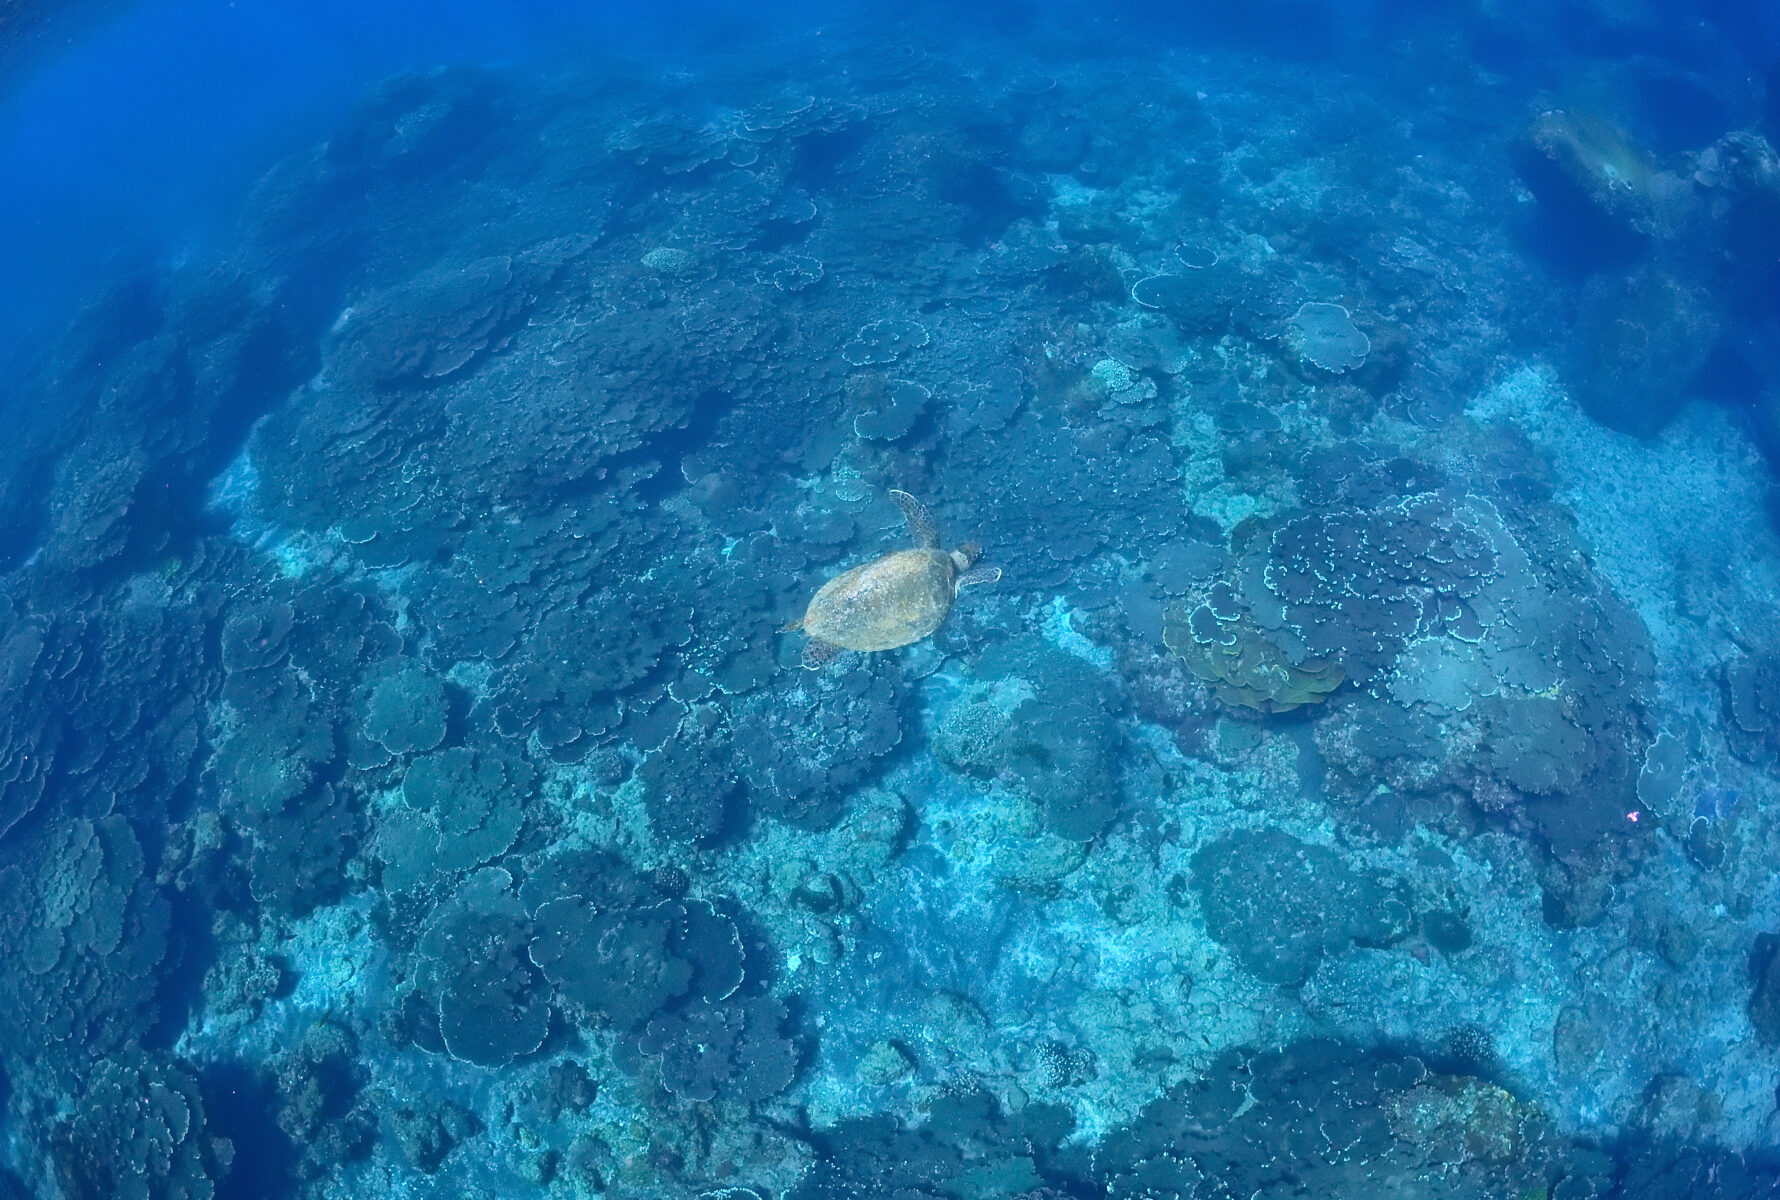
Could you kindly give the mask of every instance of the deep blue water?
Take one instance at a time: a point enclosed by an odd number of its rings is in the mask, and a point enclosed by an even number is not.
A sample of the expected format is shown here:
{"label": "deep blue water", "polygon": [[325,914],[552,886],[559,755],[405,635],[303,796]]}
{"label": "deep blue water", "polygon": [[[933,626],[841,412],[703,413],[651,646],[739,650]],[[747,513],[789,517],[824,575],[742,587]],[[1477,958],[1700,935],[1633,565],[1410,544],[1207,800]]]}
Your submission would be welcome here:
{"label": "deep blue water", "polygon": [[847,5],[236,4],[186,0],[18,14],[0,53],[0,683],[0,1198],[643,1197],[1615,1198],[1780,1197],[1780,862],[1780,10],[1773,5],[1397,3]]}

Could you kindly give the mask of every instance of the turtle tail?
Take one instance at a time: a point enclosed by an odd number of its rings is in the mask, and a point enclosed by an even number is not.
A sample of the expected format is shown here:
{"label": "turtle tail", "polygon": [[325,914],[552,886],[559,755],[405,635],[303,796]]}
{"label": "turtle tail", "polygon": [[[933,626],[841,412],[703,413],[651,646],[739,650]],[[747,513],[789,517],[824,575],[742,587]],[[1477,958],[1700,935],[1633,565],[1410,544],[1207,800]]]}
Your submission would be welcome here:
{"label": "turtle tail", "polygon": [[804,617],[796,617],[779,628],[779,632],[784,633],[797,632],[803,628],[805,619]]}

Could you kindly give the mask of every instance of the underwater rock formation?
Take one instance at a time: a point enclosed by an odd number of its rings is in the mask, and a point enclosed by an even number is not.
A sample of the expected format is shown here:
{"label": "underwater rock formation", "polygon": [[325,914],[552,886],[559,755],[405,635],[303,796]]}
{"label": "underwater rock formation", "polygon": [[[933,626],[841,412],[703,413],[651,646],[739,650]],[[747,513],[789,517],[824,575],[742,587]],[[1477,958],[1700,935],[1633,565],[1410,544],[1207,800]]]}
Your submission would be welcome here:
{"label": "underwater rock formation", "polygon": [[1703,289],[1689,288],[1656,267],[1643,267],[1624,277],[1602,272],[1583,289],[1569,356],[1568,374],[1576,397],[1586,412],[1604,425],[1640,437],[1654,437],[1677,415],[1717,344],[1720,322],[1713,303]]}
{"label": "underwater rock formation", "polygon": [[1006,1114],[993,1097],[963,1081],[937,1098],[929,1118],[918,1128],[909,1129],[891,1117],[879,1116],[849,1119],[824,1132],[820,1148],[823,1154],[807,1177],[790,1194],[793,1200],[836,1200],[878,1190],[930,1194],[985,1189],[1006,1195],[1046,1195],[1040,1170],[1074,1126],[1071,1116],[1059,1106],[1033,1103],[1017,1114]]}
{"label": "underwater rock formation", "polygon": [[1650,153],[1608,118],[1586,111],[1551,109],[1535,115],[1526,133],[1530,153],[1522,169],[1534,188],[1549,197],[1587,205],[1604,219],[1631,231],[1646,235],[1666,232],[1687,200],[1682,182],[1663,172]]}

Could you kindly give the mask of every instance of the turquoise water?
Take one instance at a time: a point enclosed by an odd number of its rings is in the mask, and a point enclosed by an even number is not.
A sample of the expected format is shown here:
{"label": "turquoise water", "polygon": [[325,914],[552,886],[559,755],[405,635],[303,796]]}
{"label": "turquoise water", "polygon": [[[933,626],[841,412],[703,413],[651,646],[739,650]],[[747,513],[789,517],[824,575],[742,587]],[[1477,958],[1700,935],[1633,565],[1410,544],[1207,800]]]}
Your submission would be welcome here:
{"label": "turquoise water", "polygon": [[0,1197],[1268,1197],[1736,1198],[1780,1195],[1780,637],[1780,500],[1780,22],[1766,6],[1267,4],[1216,16],[1161,5],[638,9],[235,5],[189,2],[19,14],[2,45],[0,535]]}

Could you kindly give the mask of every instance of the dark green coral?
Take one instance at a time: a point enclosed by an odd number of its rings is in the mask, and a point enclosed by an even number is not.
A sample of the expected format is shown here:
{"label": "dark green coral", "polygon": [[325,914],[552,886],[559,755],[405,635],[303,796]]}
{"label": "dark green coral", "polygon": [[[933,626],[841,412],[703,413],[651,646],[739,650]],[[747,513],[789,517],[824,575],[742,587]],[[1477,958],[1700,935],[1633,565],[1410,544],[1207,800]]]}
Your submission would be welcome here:
{"label": "dark green coral", "polygon": [[1325,701],[1346,677],[1339,663],[1324,659],[1309,659],[1294,665],[1280,648],[1268,639],[1245,610],[1218,610],[1211,601],[1197,603],[1183,602],[1171,606],[1165,615],[1163,642],[1180,657],[1194,676],[1207,683],[1224,703],[1268,713],[1284,712]]}

